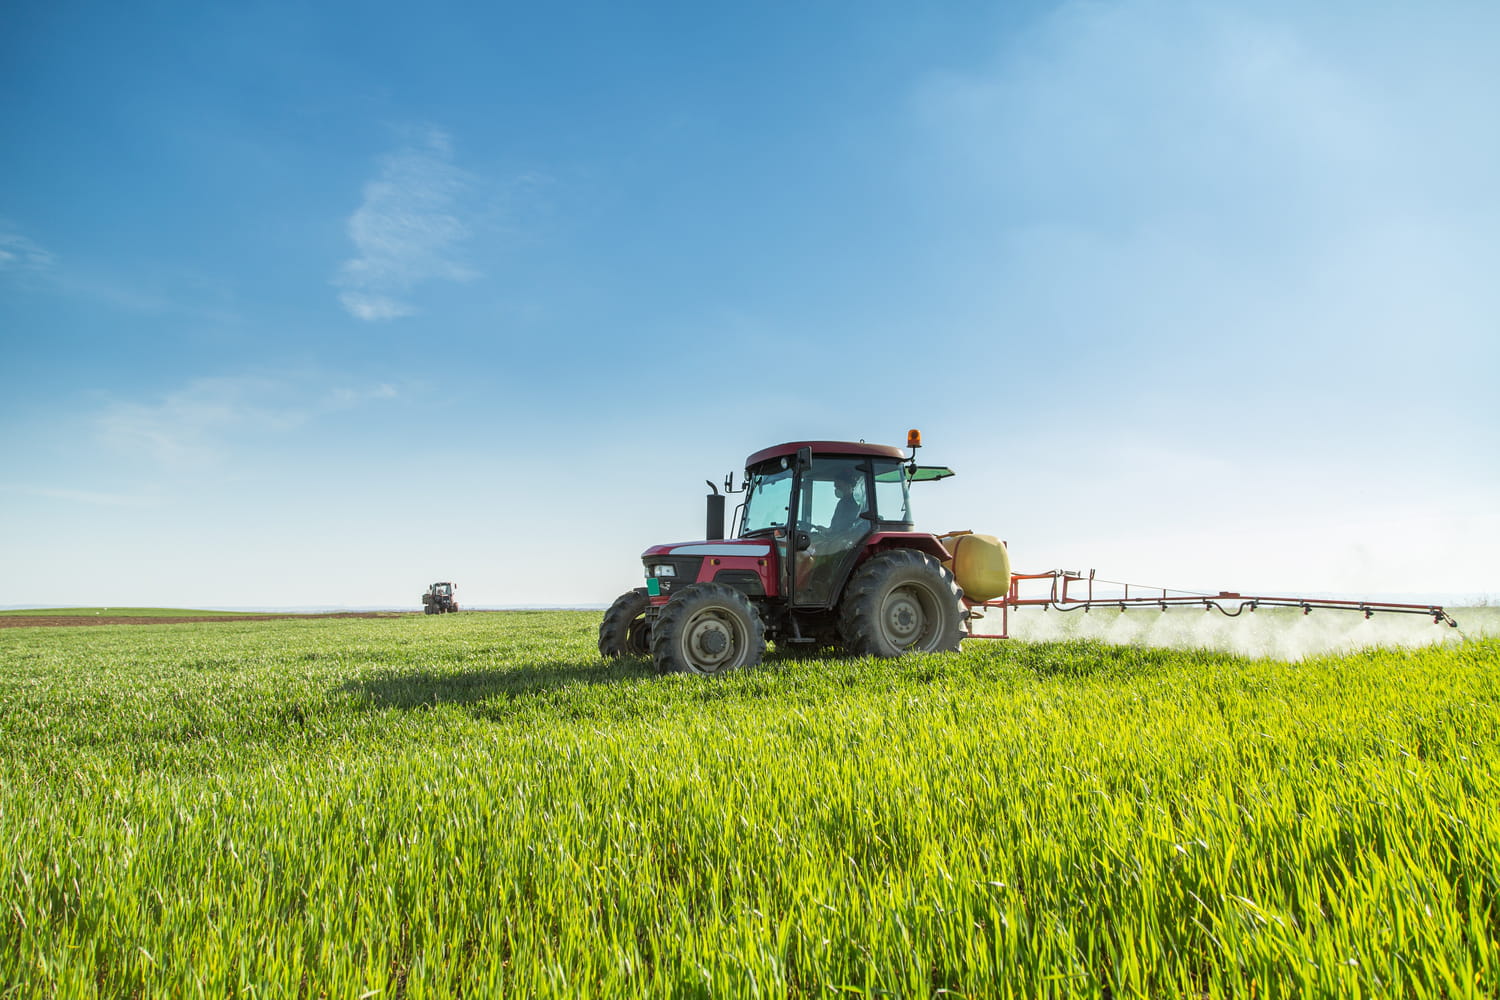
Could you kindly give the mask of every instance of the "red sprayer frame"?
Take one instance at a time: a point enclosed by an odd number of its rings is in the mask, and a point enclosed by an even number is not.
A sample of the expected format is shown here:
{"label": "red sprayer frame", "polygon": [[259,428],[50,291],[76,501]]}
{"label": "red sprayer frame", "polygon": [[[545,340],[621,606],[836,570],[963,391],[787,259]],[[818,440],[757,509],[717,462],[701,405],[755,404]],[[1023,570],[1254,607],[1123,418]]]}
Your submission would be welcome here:
{"label": "red sprayer frame", "polygon": [[[1457,622],[1440,606],[1434,605],[1276,596],[1250,596],[1224,591],[1214,594],[1201,593],[1096,579],[1095,571],[1052,570],[1041,574],[1012,574],[1009,592],[1001,599],[982,601],[963,600],[970,613],[966,625],[966,638],[1008,639],[1009,611],[1013,608],[1039,606],[1065,612],[1078,610],[1146,608],[1195,607],[1217,610],[1229,617],[1237,617],[1248,608],[1252,612],[1261,607],[1281,607],[1300,608],[1305,615],[1315,609],[1359,611],[1368,619],[1376,612],[1420,614],[1432,617],[1434,623],[1457,627]],[[974,632],[975,620],[983,617],[983,608],[1001,610],[1001,629],[999,634]],[[1020,596],[1022,582],[1050,580],[1050,587],[1045,596]],[[1117,589],[1119,593],[1097,594],[1095,584]],[[1077,584],[1086,584],[1086,595],[1080,596],[1069,588]]]}

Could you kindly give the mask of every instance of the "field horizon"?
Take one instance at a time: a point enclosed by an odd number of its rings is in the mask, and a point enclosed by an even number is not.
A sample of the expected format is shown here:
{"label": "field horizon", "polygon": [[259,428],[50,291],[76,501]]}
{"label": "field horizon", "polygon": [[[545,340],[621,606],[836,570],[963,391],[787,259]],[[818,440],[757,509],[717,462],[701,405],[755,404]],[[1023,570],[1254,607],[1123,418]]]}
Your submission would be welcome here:
{"label": "field horizon", "polygon": [[[1362,649],[1405,648],[1461,642],[1468,638],[1500,636],[1500,607],[1484,604],[1446,607],[1459,624],[1454,630],[1434,623],[1424,615],[1382,612],[1369,619],[1350,611],[1319,610],[1307,616],[1292,608],[1265,608],[1235,617],[1193,608],[1135,609],[1123,614],[1107,608],[1084,613],[1029,607],[1010,610],[1010,630],[1014,641],[1090,640],[1112,645],[1189,650],[1215,650],[1247,656],[1296,660],[1315,655],[1349,653]],[[0,629],[33,626],[65,627],[122,624],[142,625],[175,619],[179,622],[301,618],[337,618],[422,616],[421,608],[238,609],[105,607],[0,608]],[[522,608],[465,607],[459,614],[488,614],[518,612],[600,612],[603,608],[538,606]],[[999,614],[991,609],[988,617],[976,624],[975,632],[991,631],[999,627]],[[967,639],[970,646],[991,640]]]}

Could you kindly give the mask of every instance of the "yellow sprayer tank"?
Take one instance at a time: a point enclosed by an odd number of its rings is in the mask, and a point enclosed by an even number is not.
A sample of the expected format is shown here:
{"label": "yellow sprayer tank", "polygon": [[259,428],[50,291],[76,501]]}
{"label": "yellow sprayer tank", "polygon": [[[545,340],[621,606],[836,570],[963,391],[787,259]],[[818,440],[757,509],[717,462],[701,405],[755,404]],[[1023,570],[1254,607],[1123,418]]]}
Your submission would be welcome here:
{"label": "yellow sprayer tank", "polygon": [[977,602],[993,600],[1009,593],[1011,578],[1011,563],[1005,543],[994,537],[965,531],[938,536],[951,558],[942,564],[951,571],[967,599]]}

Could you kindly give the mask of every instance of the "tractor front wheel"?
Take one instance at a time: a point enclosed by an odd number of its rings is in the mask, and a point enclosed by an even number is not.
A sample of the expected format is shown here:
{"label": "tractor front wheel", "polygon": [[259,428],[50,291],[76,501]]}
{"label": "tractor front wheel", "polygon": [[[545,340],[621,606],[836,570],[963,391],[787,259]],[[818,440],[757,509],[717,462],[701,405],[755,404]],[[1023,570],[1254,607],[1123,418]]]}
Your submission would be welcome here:
{"label": "tractor front wheel", "polygon": [[840,630],[850,654],[889,658],[912,652],[958,651],[962,635],[962,593],[951,573],[932,557],[914,549],[894,549],[874,555],[858,568],[848,584],[840,610]]}
{"label": "tractor front wheel", "polygon": [[646,588],[637,588],[617,598],[605,615],[599,630],[599,651],[604,658],[611,659],[625,656],[644,657],[650,655],[650,625],[644,618],[650,602]]}
{"label": "tractor front wheel", "polygon": [[743,593],[727,585],[706,582],[692,584],[677,592],[659,614],[651,636],[651,651],[657,670],[662,673],[677,672],[712,675],[759,663],[765,652],[764,626],[758,613]]}

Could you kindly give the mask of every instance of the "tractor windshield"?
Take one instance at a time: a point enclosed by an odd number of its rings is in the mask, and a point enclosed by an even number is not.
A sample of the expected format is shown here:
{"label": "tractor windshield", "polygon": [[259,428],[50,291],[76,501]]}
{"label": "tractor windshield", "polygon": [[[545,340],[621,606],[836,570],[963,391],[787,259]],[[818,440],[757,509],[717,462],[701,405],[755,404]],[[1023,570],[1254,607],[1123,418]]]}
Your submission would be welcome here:
{"label": "tractor windshield", "polygon": [[[871,519],[890,524],[911,524],[913,520],[910,509],[908,489],[910,480],[907,467],[899,460],[819,456],[811,472],[804,477],[797,514],[798,527],[833,528],[863,534]],[[793,470],[768,464],[758,470],[750,470],[740,535],[747,536],[787,526],[792,498]],[[873,495],[868,489],[873,478]]]}
{"label": "tractor windshield", "polygon": [[793,470],[772,468],[764,471],[751,472],[740,535],[745,536],[787,525],[790,502]]}

